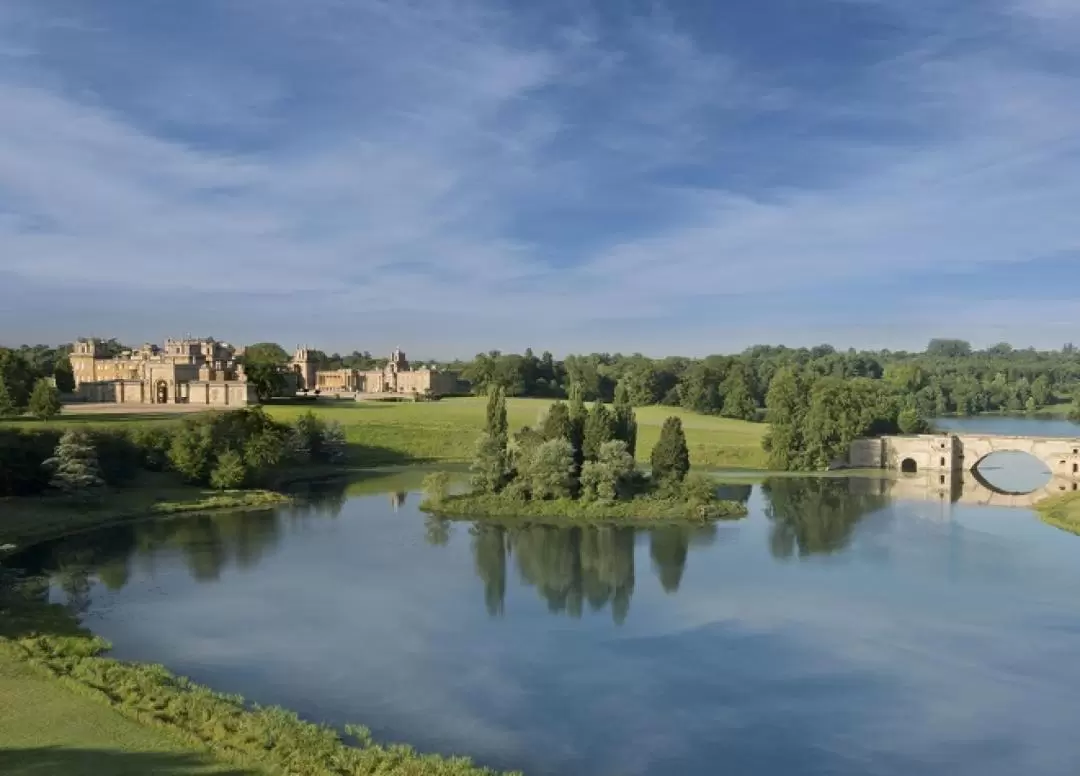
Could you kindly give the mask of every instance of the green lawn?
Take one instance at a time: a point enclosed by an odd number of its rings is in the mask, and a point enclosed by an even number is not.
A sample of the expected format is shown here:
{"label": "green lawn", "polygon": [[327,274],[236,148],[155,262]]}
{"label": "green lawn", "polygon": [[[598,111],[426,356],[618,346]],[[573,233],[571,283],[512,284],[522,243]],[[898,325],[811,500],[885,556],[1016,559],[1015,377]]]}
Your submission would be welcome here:
{"label": "green lawn", "polygon": [[[394,465],[420,461],[443,462],[466,462],[471,459],[475,440],[483,428],[487,400],[483,397],[446,398],[436,402],[355,402],[351,401],[269,404],[266,409],[271,416],[288,422],[310,409],[324,419],[338,420],[345,427],[347,439],[352,447],[351,464],[358,466]],[[682,418],[693,464],[697,466],[758,469],[766,467],[766,456],[760,445],[767,425],[702,415],[671,407],[643,407],[636,410],[639,427],[637,458],[645,462],[658,437],[661,425],[668,416],[675,415]],[[50,422],[53,427],[111,428],[140,424],[167,424],[180,422],[182,416],[172,413],[141,414],[131,413],[81,415],[70,413]],[[511,430],[535,424],[552,401],[546,399],[512,398],[506,402]],[[4,425],[32,428],[43,426],[40,421],[20,419],[4,421]]]}
{"label": "green lawn", "polygon": [[[485,418],[486,397],[471,397],[419,403],[383,402],[320,404],[314,410],[319,416],[340,421],[345,428],[348,442],[361,446],[354,463],[400,463],[406,460],[465,462],[471,459],[475,440],[482,430]],[[682,419],[694,466],[765,468],[766,456],[760,445],[766,425],[697,414],[670,407],[643,407],[636,410],[639,426],[638,459],[645,461],[659,436],[660,426],[668,416],[675,415]],[[551,401],[542,399],[512,398],[507,401],[508,418],[512,431],[527,425],[535,426]],[[310,408],[304,405],[270,405],[267,410],[276,418],[289,421]]]}
{"label": "green lawn", "polygon": [[13,776],[143,776],[150,773],[165,776],[185,776],[199,774],[241,776],[264,773],[253,769],[240,769],[219,763],[206,753],[180,743],[165,731],[146,726],[128,718],[109,706],[69,690],[54,678],[40,675],[29,665],[10,654],[17,647],[0,639],[0,773]]}

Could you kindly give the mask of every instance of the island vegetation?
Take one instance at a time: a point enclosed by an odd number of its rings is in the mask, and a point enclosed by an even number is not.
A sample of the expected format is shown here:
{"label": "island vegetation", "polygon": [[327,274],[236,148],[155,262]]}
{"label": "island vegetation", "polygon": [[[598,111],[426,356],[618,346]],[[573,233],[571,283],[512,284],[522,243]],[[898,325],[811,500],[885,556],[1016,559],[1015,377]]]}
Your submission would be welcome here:
{"label": "island vegetation", "polygon": [[740,503],[716,500],[713,481],[701,475],[688,476],[691,461],[680,418],[672,416],[665,422],[650,456],[650,475],[644,475],[636,468],[637,421],[624,389],[617,392],[612,410],[598,400],[588,409],[579,390],[572,390],[570,403],[554,402],[537,428],[524,427],[510,437],[504,389],[495,386],[488,399],[485,431],[477,441],[468,494],[450,494],[450,476],[444,472],[430,475],[425,482],[426,499],[420,507],[441,516],[520,518],[579,521],[610,520],[712,519],[746,514]]}

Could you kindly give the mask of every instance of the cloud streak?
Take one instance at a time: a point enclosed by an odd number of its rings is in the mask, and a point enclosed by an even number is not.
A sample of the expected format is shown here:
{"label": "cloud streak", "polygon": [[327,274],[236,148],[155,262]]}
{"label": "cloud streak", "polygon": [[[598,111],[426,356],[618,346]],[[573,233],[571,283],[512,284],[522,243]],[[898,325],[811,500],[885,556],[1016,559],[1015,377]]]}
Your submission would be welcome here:
{"label": "cloud streak", "polygon": [[[1070,5],[1049,0],[998,0],[967,11],[930,1],[897,7],[872,0],[822,0],[812,39],[798,37],[807,20],[773,0],[760,9],[706,18],[673,5],[617,16],[570,6],[542,10],[479,0],[430,3],[193,3],[186,16],[152,18],[121,3],[37,5],[19,0],[0,15],[0,107],[0,192],[0,322],[15,340],[75,337],[114,317],[117,300],[129,300],[131,313],[112,334],[137,340],[199,326],[231,338],[309,339],[330,348],[383,348],[394,343],[452,356],[487,347],[636,350],[641,327],[660,351],[709,352],[759,342],[781,314],[793,340],[831,331],[820,310],[845,297],[849,327],[872,310],[883,331],[871,345],[919,345],[886,329],[928,298],[912,289],[910,278],[998,265],[1036,273],[1041,260],[1080,251],[1080,175],[1080,57],[1060,46],[1059,33],[1078,20]],[[1058,330],[1031,322],[1004,332],[1019,343],[1058,344]],[[47,323],[27,317],[49,295],[80,299]],[[300,315],[281,316],[281,292],[294,292]]]}

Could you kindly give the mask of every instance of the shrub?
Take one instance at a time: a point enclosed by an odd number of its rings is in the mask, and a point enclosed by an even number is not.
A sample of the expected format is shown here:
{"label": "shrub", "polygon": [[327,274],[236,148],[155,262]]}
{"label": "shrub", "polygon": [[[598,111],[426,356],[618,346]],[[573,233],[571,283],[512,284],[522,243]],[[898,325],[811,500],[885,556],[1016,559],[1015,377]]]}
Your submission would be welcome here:
{"label": "shrub", "polygon": [[0,496],[15,496],[30,495],[42,492],[49,486],[50,472],[41,464],[52,455],[60,437],[60,433],[50,430],[41,430],[30,433],[7,429],[0,429]]}
{"label": "shrub", "polygon": [[168,452],[171,445],[175,429],[158,426],[137,426],[128,433],[130,441],[138,451],[141,461],[141,466],[150,471],[160,472],[165,470],[169,464]]}
{"label": "shrub", "polygon": [[716,490],[716,484],[708,477],[697,472],[686,477],[680,486],[681,497],[693,506],[700,506],[709,504],[715,500]]}
{"label": "shrub", "polygon": [[472,472],[471,483],[474,490],[483,493],[496,493],[508,482],[509,472],[506,447],[503,441],[489,434],[485,434],[478,439],[476,453],[470,468]]}
{"label": "shrub", "polygon": [[322,439],[322,450],[324,462],[332,464],[340,464],[345,462],[347,455],[347,444],[344,429],[339,421],[332,421],[324,427]]}
{"label": "shrub", "polygon": [[225,490],[239,488],[245,483],[248,474],[243,457],[239,452],[230,449],[225,451],[218,456],[216,465],[210,475],[210,485],[216,489]]}
{"label": "shrub", "polygon": [[197,484],[205,484],[215,464],[213,429],[210,424],[195,419],[186,420],[175,433],[168,454],[170,464],[186,481]]}
{"label": "shrub", "polygon": [[443,502],[449,493],[451,479],[449,474],[444,471],[430,473],[424,478],[422,486],[427,499],[436,504]]}
{"label": "shrub", "polygon": [[582,469],[581,480],[582,498],[610,501],[631,496],[633,488],[631,483],[635,470],[635,464],[628,452],[625,442],[618,440],[613,440],[603,444],[598,451],[597,461],[587,461]]}
{"label": "shrub", "polygon": [[554,439],[545,442],[537,447],[533,454],[529,468],[529,487],[534,499],[556,499],[568,497],[572,494],[574,482],[574,449],[566,439]]}

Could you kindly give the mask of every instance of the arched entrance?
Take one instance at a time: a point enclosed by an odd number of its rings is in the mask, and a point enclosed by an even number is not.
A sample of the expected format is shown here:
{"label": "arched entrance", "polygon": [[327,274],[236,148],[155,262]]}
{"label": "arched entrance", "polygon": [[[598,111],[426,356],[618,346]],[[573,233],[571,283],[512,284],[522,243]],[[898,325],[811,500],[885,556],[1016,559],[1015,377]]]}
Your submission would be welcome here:
{"label": "arched entrance", "polygon": [[901,464],[901,472],[906,473],[913,474],[918,472],[918,463],[912,458],[905,458]]}
{"label": "arched entrance", "polygon": [[1052,479],[1052,473],[1044,461],[1024,451],[1003,450],[993,452],[978,460],[970,471],[978,484],[994,493],[1002,495],[1026,495],[1046,487]]}
{"label": "arched entrance", "polygon": [[155,387],[155,391],[156,403],[160,404],[164,404],[168,403],[169,394],[168,387],[168,383],[164,380],[159,380]]}

